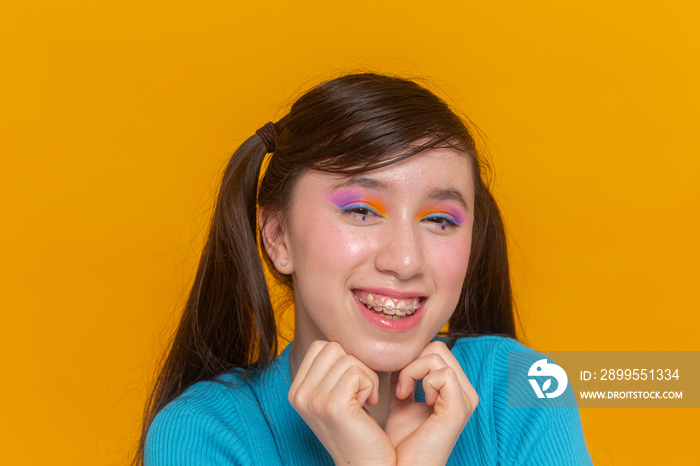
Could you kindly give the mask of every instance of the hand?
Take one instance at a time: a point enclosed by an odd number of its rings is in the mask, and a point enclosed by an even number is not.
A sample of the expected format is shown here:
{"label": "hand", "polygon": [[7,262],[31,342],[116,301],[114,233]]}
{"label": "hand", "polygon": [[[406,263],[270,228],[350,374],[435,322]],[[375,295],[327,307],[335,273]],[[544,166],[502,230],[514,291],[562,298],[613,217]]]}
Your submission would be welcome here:
{"label": "hand", "polygon": [[377,374],[353,356],[348,355],[338,343],[330,343],[326,341],[315,341],[310,346],[298,370],[289,392],[289,401],[314,432],[337,464],[356,464],[360,465],[383,464],[396,465],[396,458],[394,446],[385,433],[364,408],[364,403],[374,407],[379,401]]}
{"label": "hand", "polygon": [[[392,391],[389,416],[385,430],[396,449],[397,464],[418,464],[422,465],[445,464],[458,438],[478,404],[478,396],[459,364],[443,342],[433,342],[426,346],[418,358],[399,372],[392,374]],[[415,402],[414,397],[415,382],[421,379],[425,394],[425,403]]]}

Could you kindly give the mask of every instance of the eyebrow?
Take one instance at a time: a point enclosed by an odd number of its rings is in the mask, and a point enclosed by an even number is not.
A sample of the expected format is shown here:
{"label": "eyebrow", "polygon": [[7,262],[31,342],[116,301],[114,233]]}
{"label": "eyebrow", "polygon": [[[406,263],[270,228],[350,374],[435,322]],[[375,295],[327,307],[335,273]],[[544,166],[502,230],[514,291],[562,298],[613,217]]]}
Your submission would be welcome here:
{"label": "eyebrow", "polygon": [[[354,175],[332,186],[333,190],[346,187],[357,186],[373,190],[385,192],[389,190],[389,185],[382,181],[369,177],[361,175]],[[452,188],[438,189],[433,191],[428,195],[428,199],[435,201],[452,201],[457,203],[461,206],[468,212],[470,212],[469,206],[459,190]]]}
{"label": "eyebrow", "polygon": [[446,189],[441,189],[433,191],[429,194],[428,198],[432,200],[439,201],[453,201],[459,204],[468,212],[470,211],[469,207],[467,203],[461,193],[457,189],[451,188]]}
{"label": "eyebrow", "polygon": [[333,191],[334,190],[345,187],[353,186],[357,186],[369,189],[380,191],[386,191],[390,188],[387,183],[368,177],[360,175],[352,176],[341,182],[332,186]]}

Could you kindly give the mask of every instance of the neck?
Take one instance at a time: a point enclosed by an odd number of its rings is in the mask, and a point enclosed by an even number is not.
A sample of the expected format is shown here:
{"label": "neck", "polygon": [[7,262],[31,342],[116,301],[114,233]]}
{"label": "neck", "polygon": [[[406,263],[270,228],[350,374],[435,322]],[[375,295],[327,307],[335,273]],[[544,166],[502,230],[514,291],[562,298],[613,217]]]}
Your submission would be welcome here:
{"label": "neck", "polygon": [[391,394],[391,385],[390,381],[392,373],[390,372],[378,372],[377,374],[379,378],[379,403],[375,406],[364,405],[368,412],[375,420],[383,430],[389,415],[389,405]]}

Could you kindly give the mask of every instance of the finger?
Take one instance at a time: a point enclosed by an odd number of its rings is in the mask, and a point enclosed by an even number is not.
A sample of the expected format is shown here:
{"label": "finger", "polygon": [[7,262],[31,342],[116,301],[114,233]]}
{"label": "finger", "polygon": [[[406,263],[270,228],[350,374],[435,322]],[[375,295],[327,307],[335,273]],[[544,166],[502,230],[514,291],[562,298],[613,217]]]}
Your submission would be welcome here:
{"label": "finger", "polygon": [[458,413],[464,413],[466,422],[478,405],[479,398],[475,390],[470,385],[469,390],[464,390],[460,384],[456,372],[451,367],[447,367],[428,374],[423,380],[423,386],[425,394],[425,401],[427,405],[434,406],[435,414],[439,416],[443,414],[452,415]]}
{"label": "finger", "polygon": [[399,372],[398,387],[396,396],[400,399],[404,399],[410,395],[414,388],[415,382],[426,377],[429,373],[449,366],[440,355],[434,353],[421,356],[409,364]]}
{"label": "finger", "polygon": [[399,384],[399,377],[400,371],[396,371],[391,374],[390,383],[391,386],[390,391],[390,401],[389,410],[392,411],[396,407],[402,404],[406,404],[414,402],[415,384],[412,385],[411,393],[407,396],[401,399],[397,396],[401,393],[401,388]]}
{"label": "finger", "polygon": [[[348,372],[360,374],[364,378],[370,379],[371,385],[371,391],[361,398],[361,407],[366,402],[372,406],[377,404],[379,400],[378,390],[379,380],[378,375],[363,363],[353,356],[344,354],[337,359],[327,368],[319,366],[317,375],[315,367],[310,371],[308,377],[310,386],[315,387],[316,393],[329,393],[333,391],[341,378],[346,377]],[[321,376],[321,380],[315,381],[317,376]]]}
{"label": "finger", "polygon": [[443,341],[435,341],[428,344],[421,353],[421,356],[432,354],[437,354],[444,360],[447,365],[455,370],[459,381],[465,391],[466,392],[473,391],[473,388],[461,365],[460,364]]}
{"label": "finger", "polygon": [[338,343],[318,341],[312,343],[300,366],[305,365],[304,371],[299,370],[293,383],[294,387],[290,391],[290,401],[293,407],[297,407],[301,405],[305,405],[316,395],[318,386],[336,361],[347,353],[341,347]]}
{"label": "finger", "polygon": [[466,397],[455,372],[451,367],[448,366],[431,372],[424,378],[422,383],[425,394],[425,401],[427,405],[434,406],[439,396],[447,405],[456,403],[463,404],[466,402]]}
{"label": "finger", "polygon": [[330,342],[321,340],[312,342],[303,359],[298,369],[290,388],[289,395],[289,401],[293,404],[293,400],[301,384],[306,378],[307,373],[321,350]]}
{"label": "finger", "polygon": [[339,343],[333,342],[314,342],[311,346],[303,361],[304,371],[301,370],[301,365],[289,394],[290,402],[295,408],[310,403],[312,399],[317,403],[324,404],[328,394],[333,388],[341,376],[351,366],[359,366],[373,382],[373,390],[366,400],[370,405],[375,405],[379,402],[378,385],[378,375],[356,358],[347,354]]}
{"label": "finger", "polygon": [[361,408],[375,391],[378,380],[374,380],[360,367],[355,365],[347,368],[337,380],[336,384],[330,391],[330,400],[336,400],[343,404],[351,403],[357,401]]}
{"label": "finger", "polygon": [[[311,362],[303,377],[304,382],[318,383],[322,380],[333,365],[341,358],[347,354],[339,343],[332,342],[327,342],[316,355]],[[297,378],[300,376],[297,373]]]}
{"label": "finger", "polygon": [[478,404],[479,399],[478,395],[473,386],[464,372],[463,368],[449,349],[442,341],[434,341],[427,345],[424,349],[421,355],[438,354],[447,363],[449,367],[453,368],[464,393],[468,400],[470,405],[475,409]]}

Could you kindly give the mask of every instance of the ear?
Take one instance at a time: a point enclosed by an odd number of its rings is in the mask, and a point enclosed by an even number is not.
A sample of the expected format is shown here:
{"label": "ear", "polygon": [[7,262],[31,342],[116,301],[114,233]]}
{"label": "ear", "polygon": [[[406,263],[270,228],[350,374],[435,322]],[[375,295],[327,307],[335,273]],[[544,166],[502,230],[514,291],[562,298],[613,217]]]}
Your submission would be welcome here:
{"label": "ear", "polygon": [[259,225],[263,242],[263,246],[279,272],[283,274],[291,274],[293,271],[293,266],[288,245],[288,241],[284,226],[280,220],[279,215],[270,213],[264,210],[260,210],[258,215]]}

